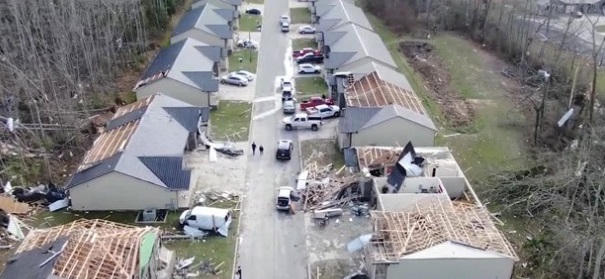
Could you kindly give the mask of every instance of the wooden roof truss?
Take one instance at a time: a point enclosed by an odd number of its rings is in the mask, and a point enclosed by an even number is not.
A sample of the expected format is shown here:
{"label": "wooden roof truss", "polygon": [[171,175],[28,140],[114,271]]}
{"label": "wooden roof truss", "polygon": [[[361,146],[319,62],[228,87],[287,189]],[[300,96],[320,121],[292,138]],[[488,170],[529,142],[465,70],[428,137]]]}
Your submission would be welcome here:
{"label": "wooden roof truss", "polygon": [[347,89],[346,98],[347,106],[358,107],[381,107],[396,104],[422,115],[427,115],[423,105],[415,93],[381,80],[377,72],[373,72],[360,79]]}
{"label": "wooden roof truss", "polygon": [[55,263],[53,274],[59,278],[82,279],[90,278],[101,279],[126,279],[139,278],[139,251],[141,239],[145,234],[152,232],[159,233],[157,228],[128,226],[102,220],[86,220],[82,219],[66,225],[47,229],[32,231],[25,239],[16,253],[27,251],[54,241],[61,237],[68,237],[67,245]]}
{"label": "wooden roof truss", "polygon": [[373,239],[373,244],[384,247],[381,257],[390,261],[397,261],[402,257],[431,247],[446,241],[450,241],[516,258],[516,254],[508,242],[495,226],[486,210],[467,203],[453,203],[448,200],[437,199],[429,201],[424,200],[420,203],[416,203],[411,209],[403,212],[386,212],[376,211],[371,213],[375,224],[376,235]]}
{"label": "wooden roof truss", "polygon": [[357,147],[356,150],[358,160],[358,164],[360,168],[368,168],[372,166],[394,165],[396,162],[401,152],[401,148],[387,148],[365,147]]}

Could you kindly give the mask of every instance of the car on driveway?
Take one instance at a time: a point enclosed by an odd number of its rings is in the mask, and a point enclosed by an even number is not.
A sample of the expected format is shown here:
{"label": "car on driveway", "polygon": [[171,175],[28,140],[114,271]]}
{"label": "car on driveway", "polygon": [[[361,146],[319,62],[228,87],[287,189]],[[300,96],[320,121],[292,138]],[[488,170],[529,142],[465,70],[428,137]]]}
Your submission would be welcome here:
{"label": "car on driveway", "polygon": [[302,101],[300,105],[301,110],[305,110],[309,108],[315,107],[321,105],[334,105],[334,101],[331,99],[325,99],[321,97],[315,96],[317,97],[311,97],[310,99]]}
{"label": "car on driveway", "polygon": [[243,76],[249,81],[253,81],[255,76],[254,74],[248,71],[242,70],[238,70],[240,71],[233,72],[232,74]]}
{"label": "car on driveway", "polygon": [[314,34],[316,30],[314,27],[306,25],[302,26],[301,25],[298,29],[298,33],[301,34]]}
{"label": "car on driveway", "polygon": [[291,160],[291,158],[293,150],[293,142],[290,140],[285,140],[283,139],[278,141],[278,144],[276,154],[276,159],[279,160]]}
{"label": "car on driveway", "polygon": [[318,74],[321,72],[321,68],[318,66],[311,64],[299,64],[298,67],[298,71],[296,71],[300,74]]}
{"label": "car on driveway", "polygon": [[256,15],[261,15],[261,11],[260,10],[255,8],[250,8],[252,9],[248,9],[244,12],[247,14]]}
{"label": "car on driveway", "polygon": [[335,105],[329,105],[324,104],[313,107],[310,107],[306,109],[307,114],[311,117],[316,116],[314,117],[319,117],[323,119],[341,116],[340,115],[340,107]]}
{"label": "car on driveway", "polygon": [[324,62],[324,56],[320,54],[321,55],[317,55],[313,53],[308,53],[304,55],[297,57],[296,60],[297,64],[312,63],[320,64]]}
{"label": "car on driveway", "polygon": [[304,55],[308,53],[313,53],[316,55],[323,55],[323,54],[320,50],[312,48],[304,48],[299,50],[293,51],[293,55],[292,53],[293,58],[296,58],[300,56]]}
{"label": "car on driveway", "polygon": [[248,79],[246,77],[232,73],[226,75],[221,78],[221,83],[226,84],[236,85],[241,86],[247,86],[249,83]]}

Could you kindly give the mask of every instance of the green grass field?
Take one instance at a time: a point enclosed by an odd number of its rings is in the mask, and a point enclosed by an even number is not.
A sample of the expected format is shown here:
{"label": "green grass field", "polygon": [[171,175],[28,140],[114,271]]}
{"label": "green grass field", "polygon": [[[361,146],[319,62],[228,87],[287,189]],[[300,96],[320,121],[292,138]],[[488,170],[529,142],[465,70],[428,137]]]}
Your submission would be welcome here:
{"label": "green grass field", "polygon": [[210,131],[213,139],[221,141],[231,141],[235,142],[240,141],[247,141],[249,132],[251,116],[251,109],[252,105],[250,103],[241,101],[229,101],[221,100],[219,103],[218,109],[211,112],[210,117]]}

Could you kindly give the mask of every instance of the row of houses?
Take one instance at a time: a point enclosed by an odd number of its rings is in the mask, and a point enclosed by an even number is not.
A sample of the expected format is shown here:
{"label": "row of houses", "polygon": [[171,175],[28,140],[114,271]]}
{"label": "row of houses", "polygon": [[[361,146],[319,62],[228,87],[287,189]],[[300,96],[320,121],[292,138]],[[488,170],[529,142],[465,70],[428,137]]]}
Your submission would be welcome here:
{"label": "row of houses", "polygon": [[325,78],[330,90],[330,95],[344,110],[338,126],[338,140],[341,148],[370,145],[383,146],[398,146],[410,141],[419,146],[433,146],[437,129],[404,75],[398,72],[398,67],[385,44],[375,31],[362,9],[354,4],[343,0],[322,0],[312,2],[309,8],[316,28],[316,41],[325,54]]}
{"label": "row of houses", "polygon": [[214,107],[218,106],[219,73],[228,67],[228,56],[233,49],[233,43],[234,33],[238,23],[240,0],[198,0],[193,2],[191,10],[185,13],[173,31],[170,40],[171,45],[161,50],[136,84],[133,89],[136,93],[138,100],[161,92],[189,104],[201,107]]}
{"label": "row of houses", "polygon": [[384,43],[374,30],[362,9],[345,0],[319,0],[311,3],[310,9],[317,32],[315,39],[325,54],[325,77],[330,89],[330,95],[344,109],[338,124],[338,142],[343,151],[346,165],[352,171],[366,173],[371,179],[376,201],[376,210],[371,212],[373,232],[370,241],[362,250],[363,258],[368,275],[373,279],[400,278],[413,277],[431,279],[454,278],[477,278],[506,279],[511,278],[518,257],[487,209],[480,201],[448,147],[433,147],[437,129],[423,105],[404,75],[398,72],[397,66]]}
{"label": "row of houses", "polygon": [[185,13],[171,35],[170,44],[159,52],[134,87],[138,101],[118,109],[92,146],[66,186],[69,192],[73,210],[140,210],[152,208],[163,209],[176,209],[190,206],[187,193],[192,185],[197,185],[196,177],[186,165],[185,155],[196,147],[198,137],[209,119],[209,110],[218,105],[219,73],[228,66],[228,57],[233,47],[233,35],[238,23],[240,0],[199,0],[193,2],[190,10]]}

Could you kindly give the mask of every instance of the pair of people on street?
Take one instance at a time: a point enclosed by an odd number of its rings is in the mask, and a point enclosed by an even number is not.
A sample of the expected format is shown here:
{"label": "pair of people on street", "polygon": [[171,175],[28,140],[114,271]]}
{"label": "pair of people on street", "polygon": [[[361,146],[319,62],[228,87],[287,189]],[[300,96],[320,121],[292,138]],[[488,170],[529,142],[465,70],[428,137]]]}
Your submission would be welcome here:
{"label": "pair of people on street", "polygon": [[[253,142],[251,146],[252,148],[252,152],[254,157],[256,150],[257,146],[255,142]],[[262,156],[264,152],[264,148],[261,144],[259,147],[259,154]]]}

